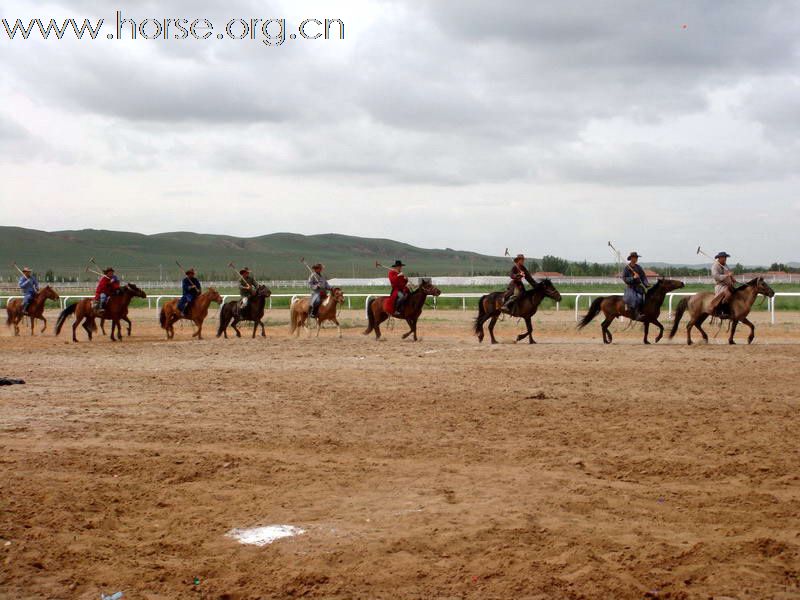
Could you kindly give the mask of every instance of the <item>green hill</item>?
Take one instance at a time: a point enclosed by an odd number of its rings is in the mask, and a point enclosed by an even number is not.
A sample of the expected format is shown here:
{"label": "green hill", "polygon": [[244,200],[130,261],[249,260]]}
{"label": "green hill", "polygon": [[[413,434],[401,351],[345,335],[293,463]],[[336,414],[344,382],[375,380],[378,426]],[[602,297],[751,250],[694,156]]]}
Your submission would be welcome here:
{"label": "green hill", "polygon": [[391,240],[329,234],[307,236],[289,233],[277,233],[251,238],[179,232],[150,235],[100,230],[89,230],[47,232],[15,227],[0,227],[0,277],[7,279],[16,275],[11,262],[29,265],[42,277],[49,270],[57,277],[95,279],[84,271],[89,258],[93,257],[103,266],[111,264],[129,280],[176,279],[179,274],[176,259],[186,266],[194,265],[205,279],[233,278],[226,266],[230,261],[239,266],[248,265],[260,279],[302,279],[306,272],[299,260],[302,255],[310,262],[322,261],[331,276],[352,277],[377,277],[385,273],[374,266],[376,259],[386,265],[398,257],[408,264],[407,272],[411,274],[451,275],[490,274],[507,273],[510,263],[509,259],[450,249],[425,249]]}

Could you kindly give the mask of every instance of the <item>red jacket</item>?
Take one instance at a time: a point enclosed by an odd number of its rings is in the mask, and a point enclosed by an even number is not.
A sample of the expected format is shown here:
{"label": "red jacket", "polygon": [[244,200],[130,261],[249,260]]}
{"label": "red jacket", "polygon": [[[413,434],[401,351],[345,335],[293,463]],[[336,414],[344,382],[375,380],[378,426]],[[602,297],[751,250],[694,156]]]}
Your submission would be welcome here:
{"label": "red jacket", "polygon": [[110,297],[116,291],[120,289],[120,283],[118,278],[115,275],[110,278],[106,276],[102,276],[99,280],[96,289],[95,299],[99,301],[101,294],[105,294]]}
{"label": "red jacket", "polygon": [[388,271],[388,275],[392,291],[390,296],[385,303],[385,310],[390,313],[393,313],[395,308],[394,306],[397,298],[398,292],[409,293],[408,284],[408,278],[403,274],[392,269]]}

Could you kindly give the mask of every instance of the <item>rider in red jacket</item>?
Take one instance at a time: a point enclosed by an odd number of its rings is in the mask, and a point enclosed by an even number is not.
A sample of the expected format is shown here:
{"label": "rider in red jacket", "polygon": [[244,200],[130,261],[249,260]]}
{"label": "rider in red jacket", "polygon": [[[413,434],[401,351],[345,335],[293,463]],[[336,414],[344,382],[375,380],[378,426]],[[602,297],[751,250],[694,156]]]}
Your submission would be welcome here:
{"label": "rider in red jacket", "polygon": [[405,298],[410,292],[408,286],[408,278],[402,273],[402,269],[405,265],[398,258],[388,271],[389,281],[392,289],[387,308],[387,312],[394,314],[400,311],[403,302]]}
{"label": "rider in red jacket", "polygon": [[103,270],[103,274],[100,278],[97,285],[94,302],[95,311],[101,314],[109,297],[115,294],[120,288],[120,283],[111,266]]}

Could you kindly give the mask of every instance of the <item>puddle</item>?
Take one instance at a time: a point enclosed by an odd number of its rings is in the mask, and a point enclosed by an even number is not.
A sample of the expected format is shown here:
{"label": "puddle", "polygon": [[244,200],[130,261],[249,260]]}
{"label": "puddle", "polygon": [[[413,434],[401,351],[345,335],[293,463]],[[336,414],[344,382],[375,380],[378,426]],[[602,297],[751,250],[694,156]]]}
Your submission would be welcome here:
{"label": "puddle", "polygon": [[228,532],[226,536],[233,538],[243,544],[262,546],[269,544],[281,538],[296,536],[305,533],[303,529],[289,525],[272,525],[270,526],[258,527],[246,529],[233,529]]}

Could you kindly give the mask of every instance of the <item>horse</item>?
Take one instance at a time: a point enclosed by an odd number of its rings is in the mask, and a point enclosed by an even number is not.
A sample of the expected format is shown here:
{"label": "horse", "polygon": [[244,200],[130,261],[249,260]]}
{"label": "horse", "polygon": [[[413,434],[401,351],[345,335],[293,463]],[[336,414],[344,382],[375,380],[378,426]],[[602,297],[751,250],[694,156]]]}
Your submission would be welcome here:
{"label": "horse", "polygon": [[206,292],[199,294],[189,307],[189,315],[187,316],[178,309],[178,299],[174,299],[164,304],[161,309],[159,319],[161,327],[166,330],[167,339],[174,339],[174,324],[182,319],[189,319],[197,328],[191,337],[197,337],[198,340],[202,339],[202,326],[208,312],[211,301],[222,305],[222,298],[215,288],[211,287]]}
{"label": "horse", "polygon": [[224,336],[227,340],[227,328],[229,324],[235,330],[237,338],[242,336],[236,325],[241,321],[254,321],[252,338],[255,338],[257,330],[260,324],[261,330],[261,336],[265,337],[265,331],[264,324],[261,320],[264,314],[266,299],[270,296],[272,292],[266,285],[261,284],[257,286],[255,295],[250,297],[244,311],[240,311],[240,301],[234,300],[225,303],[220,310],[218,331],[216,335],[218,337]]}
{"label": "horse", "polygon": [[[409,331],[402,335],[402,339],[406,339],[409,335],[413,335],[413,340],[417,342],[417,322],[424,306],[427,296],[439,296],[442,292],[433,285],[430,278],[421,278],[419,286],[406,297],[401,309],[401,313],[398,318],[404,319],[410,327]],[[385,303],[389,296],[381,296],[370,299],[367,305],[368,327],[362,334],[367,335],[374,331],[377,340],[381,340],[380,324],[393,315],[386,311]]]}
{"label": "horse", "polygon": [[528,336],[530,345],[536,343],[532,336],[532,328],[531,317],[536,313],[541,302],[546,297],[550,298],[557,302],[561,301],[561,295],[553,285],[550,279],[543,279],[527,290],[513,303],[511,312],[502,308],[505,301],[506,291],[495,292],[482,296],[479,301],[478,315],[474,322],[473,329],[478,338],[478,341],[482,343],[484,336],[483,326],[486,321],[490,321],[488,327],[492,344],[498,343],[494,335],[494,327],[501,314],[509,314],[513,317],[518,317],[524,320],[527,328],[526,332],[518,335],[516,339],[517,343]]}
{"label": "horse", "polygon": [[[115,294],[108,298],[103,313],[103,318],[111,320],[112,324],[110,337],[112,341],[122,341],[120,321],[127,313],[128,307],[133,297],[146,298],[146,293],[134,284],[128,282]],[[94,332],[98,329],[95,320],[98,316],[94,310],[92,298],[86,298],[68,306],[60,313],[56,324],[55,335],[59,335],[66,320],[70,315],[75,315],[75,321],[72,326],[73,336],[73,341],[78,342],[76,334],[77,328],[81,323],[91,342]],[[115,339],[115,329],[118,333]]]}
{"label": "horse", "polygon": [[756,277],[745,284],[738,286],[733,293],[729,302],[730,310],[730,316],[720,317],[710,311],[709,306],[715,295],[713,292],[700,292],[688,298],[683,298],[676,308],[675,319],[669,337],[673,338],[676,333],[683,315],[688,309],[689,313],[689,321],[687,325],[687,344],[692,346],[691,331],[694,326],[700,331],[704,341],[708,343],[708,336],[701,326],[704,321],[710,316],[713,318],[728,319],[732,321],[728,343],[735,344],[734,337],[738,323],[742,322],[750,328],[748,344],[751,344],[755,336],[755,327],[747,318],[747,317],[759,293],[768,298],[774,297],[775,292],[765,281],[763,277]]}
{"label": "horse", "polygon": [[[43,333],[47,327],[47,321],[44,315],[44,311],[46,300],[58,300],[60,295],[48,285],[37,292],[28,307],[27,311],[27,315],[30,319],[31,331],[31,335],[34,336],[34,320],[41,319],[44,323],[40,333]],[[22,311],[23,299],[13,299],[8,302],[6,309],[7,311],[7,325],[14,328],[14,335],[19,336],[20,329],[19,324],[25,316]]]}
{"label": "horse", "polygon": [[[676,280],[660,278],[646,292],[644,302],[640,310],[640,316],[635,320],[644,323],[644,331],[643,344],[650,344],[648,337],[650,324],[653,324],[659,328],[659,332],[655,340],[656,344],[663,338],[664,328],[658,319],[665,298],[667,293],[684,287],[684,282]],[[603,343],[611,344],[613,337],[609,329],[610,324],[618,317],[625,317],[631,319],[631,314],[620,295],[612,295],[597,298],[593,301],[587,313],[578,324],[577,329],[582,329],[587,325],[602,311],[606,319],[601,324]]]}
{"label": "horse", "polygon": [[[321,326],[324,321],[332,321],[336,324],[339,338],[342,337],[341,327],[337,318],[337,312],[339,305],[344,302],[344,295],[340,287],[333,287],[326,299],[320,304],[316,318],[317,326],[317,338],[319,335]],[[301,327],[306,327],[310,338],[312,330],[308,324],[308,319],[310,307],[310,297],[303,297],[301,298],[296,298],[292,301],[290,309],[290,335],[294,334],[299,337]]]}

